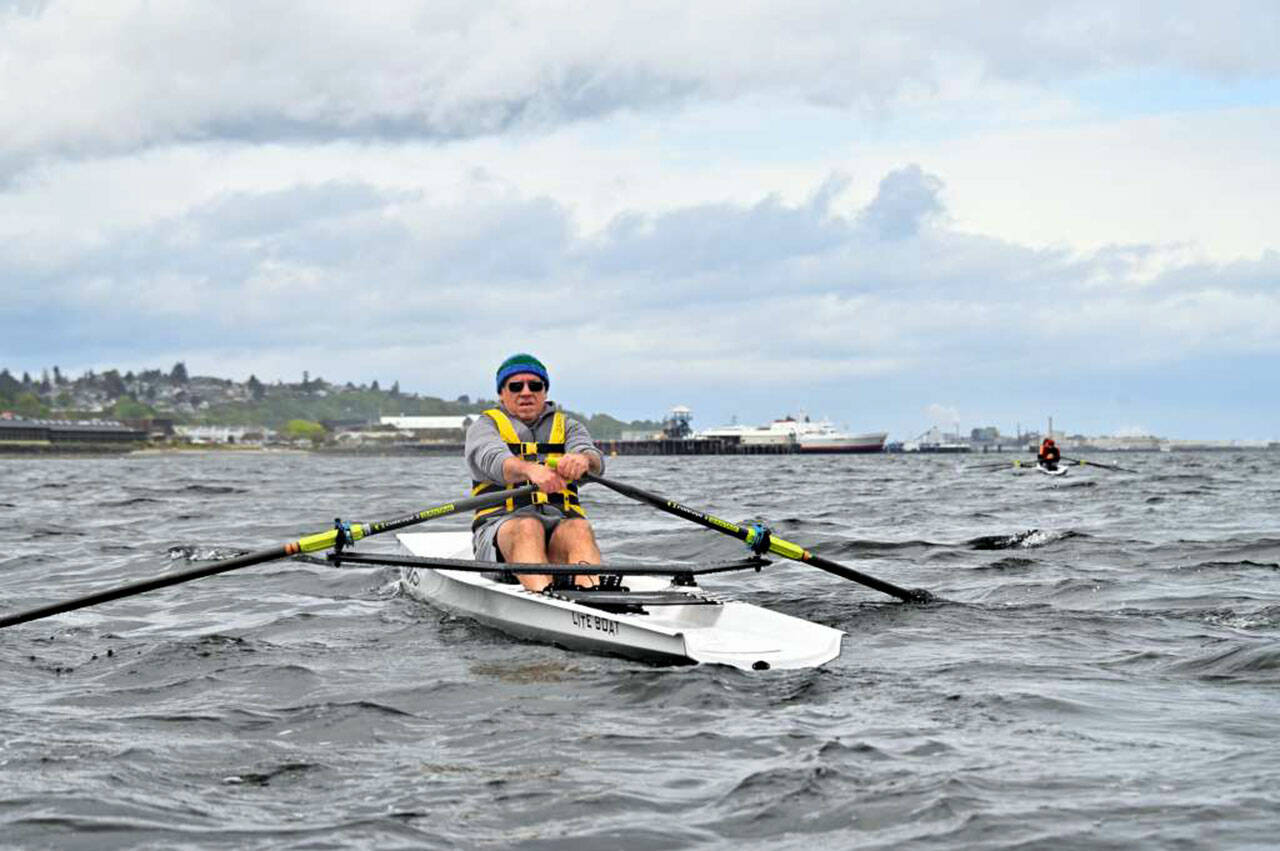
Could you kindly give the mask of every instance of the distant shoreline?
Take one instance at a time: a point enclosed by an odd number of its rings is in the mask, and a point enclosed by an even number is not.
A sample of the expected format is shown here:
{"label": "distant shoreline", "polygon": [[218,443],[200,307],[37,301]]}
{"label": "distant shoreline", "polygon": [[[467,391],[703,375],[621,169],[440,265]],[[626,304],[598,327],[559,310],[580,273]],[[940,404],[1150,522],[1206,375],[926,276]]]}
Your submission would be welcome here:
{"label": "distant shoreline", "polygon": [[[462,447],[451,445],[418,445],[406,447],[332,448],[272,447],[218,444],[135,448],[125,445],[101,444],[39,444],[0,441],[0,459],[25,458],[139,457],[143,456],[264,454],[275,455],[308,455],[354,457],[450,457],[461,454]],[[1214,454],[1236,452],[1265,452],[1280,451],[1280,442],[1265,446],[1228,446],[1180,447],[1169,450],[1149,449],[1108,449],[1086,448],[1071,450],[1079,454],[1108,456],[1129,455],[1149,455]],[[958,461],[968,457],[977,460],[1001,455],[1035,457],[1034,450],[994,452],[971,451],[944,453],[925,450],[908,452],[838,453],[805,453],[810,456],[818,454],[892,457],[925,457],[936,460],[943,455]],[[636,457],[746,457],[747,453],[718,453],[704,456],[697,453],[646,453]],[[785,454],[780,457],[795,458],[795,454]],[[632,454],[620,451],[619,456]]]}

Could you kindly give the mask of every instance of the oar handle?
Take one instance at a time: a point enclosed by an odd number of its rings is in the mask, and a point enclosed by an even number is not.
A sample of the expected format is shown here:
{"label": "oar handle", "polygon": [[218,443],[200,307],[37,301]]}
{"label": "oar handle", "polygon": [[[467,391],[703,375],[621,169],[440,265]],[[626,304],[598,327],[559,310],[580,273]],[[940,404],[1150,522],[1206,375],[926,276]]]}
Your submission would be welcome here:
{"label": "oar handle", "polygon": [[[756,544],[756,530],[738,525],[636,487],[588,473],[582,476],[582,481],[599,483],[619,493],[695,523],[739,539],[749,545]],[[849,580],[857,582],[907,602],[930,602],[936,598],[925,589],[905,589],[815,555],[801,547],[770,533],[769,551],[781,556],[809,564]]]}

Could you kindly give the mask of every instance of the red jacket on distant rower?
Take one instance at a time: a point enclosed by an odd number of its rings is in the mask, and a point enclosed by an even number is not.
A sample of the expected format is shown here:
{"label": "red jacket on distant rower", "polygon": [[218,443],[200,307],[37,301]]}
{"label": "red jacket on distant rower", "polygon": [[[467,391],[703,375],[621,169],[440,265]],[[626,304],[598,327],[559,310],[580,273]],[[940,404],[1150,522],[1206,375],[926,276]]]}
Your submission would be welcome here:
{"label": "red jacket on distant rower", "polygon": [[1060,451],[1052,438],[1046,437],[1039,448],[1038,457],[1039,463],[1051,468],[1055,468],[1061,457]]}

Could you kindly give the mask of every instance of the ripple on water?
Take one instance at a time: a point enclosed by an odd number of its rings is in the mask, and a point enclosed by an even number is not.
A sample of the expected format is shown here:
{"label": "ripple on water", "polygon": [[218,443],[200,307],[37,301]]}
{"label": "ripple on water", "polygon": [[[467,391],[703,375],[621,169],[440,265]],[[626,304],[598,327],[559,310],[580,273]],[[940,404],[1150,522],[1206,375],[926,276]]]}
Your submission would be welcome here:
{"label": "ripple on water", "polygon": [[[0,633],[4,785],[0,783],[0,835],[18,847],[468,847],[732,847],[1265,846],[1274,832],[1275,716],[1280,605],[1276,597],[1280,453],[1248,453],[1248,464],[1176,454],[1127,460],[1140,474],[1123,479],[1083,470],[1060,482],[973,473],[923,458],[611,458],[609,473],[729,518],[759,517],[800,545],[894,583],[928,588],[950,602],[912,606],[800,564],[706,580],[709,589],[846,631],[842,656],[818,671],[752,673],[720,668],[656,667],[523,641],[399,597],[394,571],[328,571],[324,565],[281,562],[200,580],[189,588],[142,595]],[[176,570],[179,563],[223,561],[331,524],[333,516],[388,516],[462,492],[464,472],[458,458],[341,458],[255,455],[5,462],[25,498],[4,497],[10,544],[1,562],[8,611]],[[651,560],[721,560],[739,555],[740,543],[591,488],[583,492],[605,553]],[[467,518],[449,518],[422,529],[466,530]],[[367,548],[395,549],[391,534]]]}
{"label": "ripple on water", "polygon": [[1207,679],[1227,679],[1237,681],[1259,683],[1274,683],[1280,680],[1280,644],[1273,642],[1250,641],[1246,642],[1230,642],[1228,646],[1175,662],[1168,667],[1171,672]]}

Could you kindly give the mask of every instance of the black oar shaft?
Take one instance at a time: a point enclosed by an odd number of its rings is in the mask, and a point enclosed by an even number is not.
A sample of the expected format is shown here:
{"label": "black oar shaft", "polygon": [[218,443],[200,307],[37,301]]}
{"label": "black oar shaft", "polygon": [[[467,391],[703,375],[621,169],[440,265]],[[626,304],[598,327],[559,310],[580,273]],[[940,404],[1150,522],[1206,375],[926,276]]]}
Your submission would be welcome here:
{"label": "black oar shaft", "polygon": [[806,550],[803,561],[833,574],[862,584],[907,602],[930,602],[933,598],[932,594],[922,589],[906,589],[811,553]]}
{"label": "black oar shaft", "polygon": [[[930,593],[922,589],[906,589],[816,555],[801,547],[771,534],[770,551],[788,558],[809,564],[846,579],[857,582],[908,602],[926,602],[934,598]],[[585,474],[583,480],[601,484],[617,492],[679,517],[737,538],[748,544],[752,543],[755,535],[754,531],[633,486],[610,480],[594,474]]]}
{"label": "black oar shaft", "polygon": [[6,616],[0,616],[0,628],[35,620],[189,581],[195,579],[286,557],[291,554],[290,545],[284,545],[235,558],[129,584],[65,601]]}
{"label": "black oar shaft", "polygon": [[1070,461],[1080,465],[1088,465],[1123,472],[1136,474],[1138,471],[1116,465],[1063,456],[1064,460]]}
{"label": "black oar shaft", "polygon": [[[193,580],[306,552],[313,552],[333,548],[339,539],[337,529],[303,537],[298,540],[238,557],[117,587],[74,599],[0,617],[0,628],[11,626]],[[355,540],[461,512],[491,507],[529,494],[538,489],[533,484],[468,498],[388,520],[362,524],[351,524],[351,536]]]}

